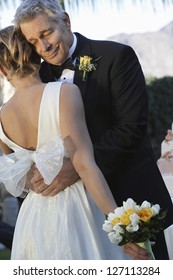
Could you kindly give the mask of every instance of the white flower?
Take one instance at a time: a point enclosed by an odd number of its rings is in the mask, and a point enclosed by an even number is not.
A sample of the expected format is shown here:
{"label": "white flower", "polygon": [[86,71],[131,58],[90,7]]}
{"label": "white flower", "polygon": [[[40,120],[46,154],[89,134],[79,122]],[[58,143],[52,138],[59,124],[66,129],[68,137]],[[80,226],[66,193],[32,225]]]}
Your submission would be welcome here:
{"label": "white flower", "polygon": [[108,215],[108,219],[107,217],[108,221],[112,222],[111,221],[115,218],[116,218],[116,217],[115,213],[110,212]]}
{"label": "white flower", "polygon": [[114,227],[113,225],[113,229],[115,232],[122,233],[123,235],[124,231],[123,229],[120,225],[120,222],[118,225],[117,223]]}
{"label": "white flower", "polygon": [[149,201],[145,201],[141,204],[140,209],[145,208],[151,208],[151,203],[147,202]]}
{"label": "white flower", "polygon": [[123,207],[125,211],[129,211],[127,210],[132,209],[136,210],[136,204],[133,199],[129,198],[128,198],[126,202],[124,200],[123,203]]}
{"label": "white flower", "polygon": [[138,224],[134,225],[131,224],[127,226],[126,229],[127,231],[133,233],[131,232],[135,232],[139,230],[139,225]]}
{"label": "white flower", "polygon": [[139,225],[140,217],[135,213],[134,213],[128,218],[130,218],[131,224],[126,227],[126,230],[129,232],[133,232],[138,231],[139,227]]}
{"label": "white flower", "polygon": [[140,218],[136,213],[132,213],[134,214],[130,215],[130,218],[129,216],[131,223],[132,224],[135,225],[133,224],[138,224],[140,220]]}
{"label": "white flower", "polygon": [[158,213],[159,215],[160,209],[160,205],[158,204],[156,204],[151,207],[151,208],[153,211],[153,216],[157,215]]}
{"label": "white flower", "polygon": [[124,231],[120,226],[116,225],[113,229],[115,230],[114,232],[110,232],[108,235],[109,238],[111,242],[117,244],[117,245],[122,241],[123,237],[124,236],[120,235],[124,233]]}
{"label": "white flower", "polygon": [[103,225],[102,228],[104,231],[109,233],[110,232],[114,229],[113,228],[112,224],[108,221],[106,220]]}
{"label": "white flower", "polygon": [[125,210],[123,206],[122,207],[118,207],[113,211],[115,212],[114,215],[115,215],[114,218],[116,217],[119,218],[125,213]]}

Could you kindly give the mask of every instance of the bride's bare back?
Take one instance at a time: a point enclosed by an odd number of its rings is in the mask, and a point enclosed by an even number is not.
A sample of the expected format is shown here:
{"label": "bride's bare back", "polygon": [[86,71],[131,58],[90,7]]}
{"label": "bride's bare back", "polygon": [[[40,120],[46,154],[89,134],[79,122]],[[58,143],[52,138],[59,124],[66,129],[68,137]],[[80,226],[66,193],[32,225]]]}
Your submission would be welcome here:
{"label": "bride's bare back", "polygon": [[1,110],[1,122],[4,132],[8,138],[20,146],[27,149],[35,150],[37,145],[38,122],[39,116],[39,111],[42,95],[44,90],[45,84],[41,83],[37,83],[39,84],[29,86],[25,88],[17,90],[14,94],[12,98],[5,104]]}

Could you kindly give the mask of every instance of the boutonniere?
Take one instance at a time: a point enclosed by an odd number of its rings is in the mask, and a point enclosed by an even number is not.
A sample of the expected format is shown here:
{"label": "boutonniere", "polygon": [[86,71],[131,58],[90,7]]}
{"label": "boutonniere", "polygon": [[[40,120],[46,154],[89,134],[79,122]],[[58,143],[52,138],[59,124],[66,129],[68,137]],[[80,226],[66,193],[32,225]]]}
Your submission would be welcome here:
{"label": "boutonniere", "polygon": [[88,73],[96,70],[97,66],[96,62],[101,58],[101,56],[96,59],[93,61],[92,57],[85,55],[84,56],[80,56],[79,61],[79,62],[78,66],[80,71],[83,71],[82,81],[86,81],[87,75]]}

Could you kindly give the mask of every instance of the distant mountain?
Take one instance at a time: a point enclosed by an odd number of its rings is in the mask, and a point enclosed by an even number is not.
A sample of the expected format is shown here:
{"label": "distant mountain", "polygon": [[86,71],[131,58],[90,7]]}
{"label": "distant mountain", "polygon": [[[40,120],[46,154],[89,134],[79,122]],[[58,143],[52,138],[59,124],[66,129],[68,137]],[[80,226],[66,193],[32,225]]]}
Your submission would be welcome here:
{"label": "distant mountain", "polygon": [[168,25],[156,32],[139,33],[133,34],[126,34],[122,33],[108,38],[108,40],[116,41],[132,46],[135,51],[138,57],[142,67],[144,73],[146,77],[149,76],[153,76],[159,78],[165,76],[173,76],[173,21]]}

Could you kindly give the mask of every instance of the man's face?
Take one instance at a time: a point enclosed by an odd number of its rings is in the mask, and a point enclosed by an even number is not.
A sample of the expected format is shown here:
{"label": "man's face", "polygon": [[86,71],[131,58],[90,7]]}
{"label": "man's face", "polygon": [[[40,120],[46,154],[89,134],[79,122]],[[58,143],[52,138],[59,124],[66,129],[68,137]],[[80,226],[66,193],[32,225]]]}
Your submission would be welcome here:
{"label": "man's face", "polygon": [[53,21],[46,15],[40,14],[31,21],[20,24],[21,31],[27,40],[29,42],[33,45],[37,53],[46,61],[51,64],[56,65],[60,65],[67,59],[69,51],[73,41],[73,36],[70,29],[70,23],[67,15],[65,22],[64,20],[58,23]]}

